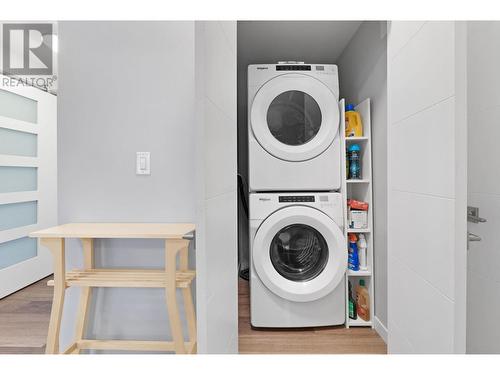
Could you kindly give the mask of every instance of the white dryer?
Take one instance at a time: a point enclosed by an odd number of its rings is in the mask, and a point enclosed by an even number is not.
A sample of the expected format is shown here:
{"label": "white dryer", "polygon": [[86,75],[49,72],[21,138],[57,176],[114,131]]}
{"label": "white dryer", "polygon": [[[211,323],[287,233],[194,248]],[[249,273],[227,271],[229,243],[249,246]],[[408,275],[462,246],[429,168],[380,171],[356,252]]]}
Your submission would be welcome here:
{"label": "white dryer", "polygon": [[342,232],[343,222],[342,199],[340,193],[250,193],[250,284],[251,324],[255,327],[304,327],[337,325],[345,323],[345,282],[344,277],[347,266],[346,240]]}
{"label": "white dryer", "polygon": [[250,191],[324,191],[339,190],[341,181],[341,161],[339,129],[340,118],[338,73],[336,65],[326,64],[281,63],[273,64],[248,65],[249,187]]}

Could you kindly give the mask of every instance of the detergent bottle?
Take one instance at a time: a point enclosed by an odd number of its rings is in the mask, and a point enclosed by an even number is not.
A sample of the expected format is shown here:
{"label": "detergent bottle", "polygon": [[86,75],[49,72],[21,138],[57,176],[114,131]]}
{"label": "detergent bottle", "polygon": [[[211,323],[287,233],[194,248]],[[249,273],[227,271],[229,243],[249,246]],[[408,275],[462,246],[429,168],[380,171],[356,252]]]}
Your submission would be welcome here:
{"label": "detergent bottle", "polygon": [[360,114],[354,110],[354,104],[346,104],[345,121],[345,137],[363,137],[363,128]]}
{"label": "detergent bottle", "polygon": [[354,297],[353,296],[352,286],[350,281],[348,281],[348,300],[349,314],[349,318],[353,320],[357,320],[357,310],[356,301]]}
{"label": "detergent bottle", "polygon": [[358,235],[358,241],[357,243],[358,249],[359,255],[358,253],[360,268],[360,270],[368,270],[367,259],[367,242],[365,237],[362,233]]}
{"label": "detergent bottle", "polygon": [[355,234],[350,232],[349,237],[348,259],[348,267],[350,270],[357,271],[359,270],[359,260],[357,244],[357,238]]}
{"label": "detergent bottle", "polygon": [[365,280],[361,279],[360,278],[359,283],[355,290],[356,294],[356,302],[357,314],[361,319],[366,321],[370,321],[370,299],[369,295],[368,290],[365,285]]}
{"label": "detergent bottle", "polygon": [[349,167],[348,179],[361,179],[361,147],[357,144],[353,144],[348,147],[348,151]]}

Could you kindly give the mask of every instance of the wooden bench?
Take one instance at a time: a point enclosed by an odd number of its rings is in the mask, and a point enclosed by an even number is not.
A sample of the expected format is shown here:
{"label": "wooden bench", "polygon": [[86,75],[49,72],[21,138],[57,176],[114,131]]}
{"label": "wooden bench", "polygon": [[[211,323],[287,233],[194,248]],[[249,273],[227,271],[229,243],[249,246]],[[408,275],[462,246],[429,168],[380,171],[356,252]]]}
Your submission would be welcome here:
{"label": "wooden bench", "polygon": [[[54,261],[54,279],[47,284],[54,286],[54,294],[47,341],[46,353],[60,353],[59,344],[59,336],[66,288],[76,286],[82,288],[78,309],[74,342],[61,353],[68,354],[79,354],[82,349],[109,350],[162,351],[173,351],[180,354],[197,352],[196,316],[191,291],[191,284],[195,277],[195,270],[188,270],[188,248],[195,229],[194,224],[184,223],[171,224],[163,223],[71,223],[31,233],[30,236],[40,238],[41,245],[45,246],[51,251]],[[104,340],[90,340],[84,338],[89,315],[89,305],[93,287],[117,287],[164,288],[172,336],[172,341]],[[125,269],[105,269],[95,268],[94,255],[94,239],[103,239],[106,238],[149,239],[161,239],[165,241],[165,270]],[[82,270],[65,271],[65,238],[78,238],[82,241],[84,261]],[[182,290],[189,336],[189,341],[185,343],[176,296],[177,287]],[[179,266],[177,269],[177,257],[179,253]]]}

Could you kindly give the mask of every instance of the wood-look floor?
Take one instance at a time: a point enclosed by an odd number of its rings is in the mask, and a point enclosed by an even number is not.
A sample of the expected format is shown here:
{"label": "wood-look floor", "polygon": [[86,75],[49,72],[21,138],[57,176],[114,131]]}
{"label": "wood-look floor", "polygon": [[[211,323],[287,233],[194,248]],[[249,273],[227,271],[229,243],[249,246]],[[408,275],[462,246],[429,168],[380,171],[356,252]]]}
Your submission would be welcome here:
{"label": "wood-look floor", "polygon": [[0,354],[31,354],[44,353],[50,315],[52,300],[53,288],[46,285],[50,277],[33,284],[0,300]]}
{"label": "wood-look floor", "polygon": [[[366,354],[385,354],[387,350],[384,342],[375,331],[369,328],[360,327],[348,329],[341,327],[284,330],[266,329],[253,330],[250,325],[250,314],[248,282],[240,280],[239,285],[239,353],[254,354],[335,354]],[[29,354],[44,353],[52,300],[52,287],[47,287],[47,278],[29,286],[11,295],[0,300],[0,354]]]}
{"label": "wood-look floor", "polygon": [[348,329],[341,327],[295,329],[290,330],[276,329],[252,329],[250,324],[249,283],[240,279],[239,284],[239,352],[243,354],[387,354],[386,344],[374,330],[368,327],[356,327]]}

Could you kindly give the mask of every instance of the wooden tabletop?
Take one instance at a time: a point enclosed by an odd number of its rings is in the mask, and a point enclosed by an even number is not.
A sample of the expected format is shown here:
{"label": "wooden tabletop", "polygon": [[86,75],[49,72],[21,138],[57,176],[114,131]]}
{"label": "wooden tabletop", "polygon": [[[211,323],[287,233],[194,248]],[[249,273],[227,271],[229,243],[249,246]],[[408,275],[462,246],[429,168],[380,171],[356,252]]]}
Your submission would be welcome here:
{"label": "wooden tabletop", "polygon": [[136,238],[181,239],[186,235],[195,230],[195,225],[191,223],[70,223],[30,233],[29,237],[48,238]]}

